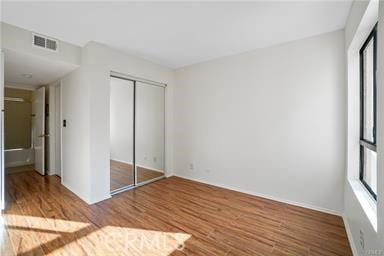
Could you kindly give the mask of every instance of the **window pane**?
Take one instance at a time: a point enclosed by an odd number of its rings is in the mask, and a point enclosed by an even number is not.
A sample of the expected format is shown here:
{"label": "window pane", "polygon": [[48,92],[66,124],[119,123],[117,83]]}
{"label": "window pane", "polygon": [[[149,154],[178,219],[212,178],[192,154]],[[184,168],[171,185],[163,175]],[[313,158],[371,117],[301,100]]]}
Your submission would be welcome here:
{"label": "window pane", "polygon": [[374,48],[373,39],[368,43],[368,44],[363,52],[363,112],[363,139],[368,140],[366,141],[374,142],[374,135],[373,131],[374,127],[374,71],[374,58],[373,60]]}
{"label": "window pane", "polygon": [[364,148],[363,157],[363,162],[364,160],[363,167],[363,179],[368,185],[375,194],[377,194],[377,153],[366,148]]}

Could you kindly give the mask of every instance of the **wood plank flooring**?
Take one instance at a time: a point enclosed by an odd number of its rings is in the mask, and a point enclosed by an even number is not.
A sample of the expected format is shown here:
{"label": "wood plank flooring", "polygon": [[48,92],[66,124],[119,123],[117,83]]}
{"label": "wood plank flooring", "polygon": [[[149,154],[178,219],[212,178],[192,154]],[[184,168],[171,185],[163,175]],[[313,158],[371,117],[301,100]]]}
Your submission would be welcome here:
{"label": "wood plank flooring", "polygon": [[347,239],[343,223],[340,217],[289,205],[183,179],[175,177],[165,179],[119,194],[108,200],[89,206],[60,184],[60,179],[56,176],[41,176],[35,172],[8,174],[7,181],[8,208],[3,215],[5,223],[1,230],[3,241],[1,255],[157,255],[275,255],[352,255]]}
{"label": "wood plank flooring", "polygon": [[[132,165],[121,162],[114,160],[110,160],[110,169],[111,173],[110,182],[110,187],[111,191],[120,188],[130,185],[133,185],[133,180],[134,178]],[[138,174],[137,181],[139,183],[144,182],[152,179],[160,177],[164,175],[164,173],[150,169],[137,166],[137,176]]]}

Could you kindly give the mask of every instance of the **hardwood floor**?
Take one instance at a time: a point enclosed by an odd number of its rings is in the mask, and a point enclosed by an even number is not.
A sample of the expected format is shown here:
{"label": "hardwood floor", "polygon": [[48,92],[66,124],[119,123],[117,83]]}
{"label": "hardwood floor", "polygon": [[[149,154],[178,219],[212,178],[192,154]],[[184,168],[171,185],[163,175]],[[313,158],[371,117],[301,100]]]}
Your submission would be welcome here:
{"label": "hardwood floor", "polygon": [[[110,189],[113,190],[129,185],[133,185],[133,170],[132,165],[113,160],[110,160],[110,169],[111,173],[110,182]],[[163,176],[165,173],[137,166],[137,176],[138,174],[137,181],[138,183],[147,181],[156,178]]]}
{"label": "hardwood floor", "polygon": [[110,160],[110,187],[111,191],[128,185],[133,185],[134,182],[133,171],[132,165],[127,164],[119,162],[119,161]]}
{"label": "hardwood floor", "polygon": [[2,255],[41,255],[45,254],[58,255],[218,255],[344,255],[352,255],[348,243],[344,226],[340,217],[289,205],[175,177],[165,179],[119,194],[108,200],[89,206],[60,184],[60,179],[56,176],[41,176],[35,172],[8,174],[7,181],[8,207],[3,215],[5,224],[2,228],[3,240]]}

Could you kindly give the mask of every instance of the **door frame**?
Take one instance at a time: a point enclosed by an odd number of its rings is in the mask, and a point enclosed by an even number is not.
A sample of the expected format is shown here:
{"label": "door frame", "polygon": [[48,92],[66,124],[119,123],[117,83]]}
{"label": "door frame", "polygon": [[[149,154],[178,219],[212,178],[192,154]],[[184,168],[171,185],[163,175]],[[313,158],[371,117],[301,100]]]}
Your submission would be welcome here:
{"label": "door frame", "polygon": [[[41,175],[45,175],[47,174],[46,165],[46,147],[45,143],[46,141],[45,139],[47,135],[45,130],[46,126],[46,90],[45,86],[41,86],[35,90],[35,95],[34,99],[32,103],[34,106],[34,135],[33,133],[34,139],[34,159],[35,157],[34,166],[34,170]],[[37,96],[40,92],[41,90],[42,96],[41,100],[42,102],[43,107],[39,110],[42,111],[42,127],[41,131],[37,131],[38,122],[37,117],[38,109],[36,109],[40,106],[36,105],[37,100]],[[39,168],[36,168],[38,161],[36,161],[38,158],[36,152],[36,146],[38,142],[38,140],[40,140],[41,148],[41,154],[42,158],[41,165],[41,170],[36,170]]]}
{"label": "door frame", "polygon": [[[62,157],[62,107],[62,80],[59,80],[49,85],[49,133],[49,166],[48,175],[57,175],[62,177],[63,173],[62,168],[63,164]],[[60,163],[61,164],[57,165],[57,161],[58,157],[60,159]],[[60,148],[60,151],[58,155],[58,148]]]}

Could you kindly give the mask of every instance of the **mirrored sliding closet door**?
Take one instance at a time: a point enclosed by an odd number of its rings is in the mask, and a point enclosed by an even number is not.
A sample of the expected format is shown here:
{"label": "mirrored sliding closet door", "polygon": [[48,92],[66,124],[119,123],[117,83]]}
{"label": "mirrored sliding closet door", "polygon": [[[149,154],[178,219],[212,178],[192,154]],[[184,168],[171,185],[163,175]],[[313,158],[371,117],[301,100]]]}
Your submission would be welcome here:
{"label": "mirrored sliding closet door", "polygon": [[165,86],[160,84],[142,81],[123,76],[111,75],[110,86],[110,187],[112,195],[132,188],[152,182],[164,177],[165,173]]}
{"label": "mirrored sliding closet door", "polygon": [[135,159],[137,179],[137,184],[145,183],[164,176],[164,163],[165,159],[164,150],[165,144],[164,146],[165,123],[164,117],[165,111],[165,91],[164,87],[137,82],[136,85],[136,114],[135,122],[136,126],[135,133]]}
{"label": "mirrored sliding closet door", "polygon": [[135,185],[134,164],[134,133],[133,129],[134,125],[134,82],[118,78],[111,77],[110,82],[110,188],[111,192],[116,191],[131,186]]}

